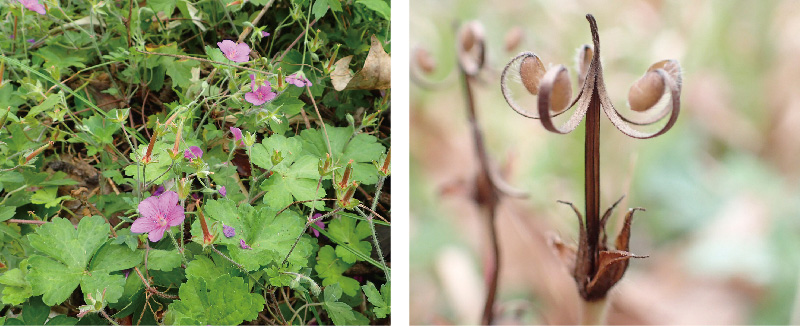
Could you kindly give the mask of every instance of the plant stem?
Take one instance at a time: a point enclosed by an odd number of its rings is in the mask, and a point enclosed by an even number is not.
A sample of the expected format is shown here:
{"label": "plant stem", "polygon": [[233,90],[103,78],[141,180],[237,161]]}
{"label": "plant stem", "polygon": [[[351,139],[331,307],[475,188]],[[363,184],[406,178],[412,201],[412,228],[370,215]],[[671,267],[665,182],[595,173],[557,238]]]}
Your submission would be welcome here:
{"label": "plant stem", "polygon": [[488,266],[486,271],[487,291],[487,295],[482,320],[482,324],[487,325],[493,324],[493,311],[499,278],[500,256],[500,251],[496,227],[496,210],[493,208],[484,208],[484,215],[488,216],[489,227],[489,231],[492,249],[492,264]]}
{"label": "plant stem", "polygon": [[583,325],[602,325],[606,323],[606,318],[608,303],[607,297],[598,300],[588,301],[583,301],[583,312],[581,323]]}
{"label": "plant stem", "polygon": [[[600,167],[600,153],[599,149],[600,141],[600,101],[596,91],[592,95],[592,99],[586,115],[585,144],[585,202],[586,224],[588,239],[588,249],[590,253],[597,252],[600,230]],[[590,264],[591,268],[590,275],[594,275],[596,271],[595,256],[590,254]]]}

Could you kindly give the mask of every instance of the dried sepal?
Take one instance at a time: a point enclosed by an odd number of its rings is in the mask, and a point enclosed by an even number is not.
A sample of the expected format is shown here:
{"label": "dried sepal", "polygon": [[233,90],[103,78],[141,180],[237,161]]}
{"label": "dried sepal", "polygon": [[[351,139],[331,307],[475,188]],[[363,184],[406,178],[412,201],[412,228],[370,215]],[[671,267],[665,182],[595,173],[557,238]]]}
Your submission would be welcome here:
{"label": "dried sepal", "polygon": [[515,26],[509,30],[505,36],[504,42],[505,46],[505,50],[508,52],[514,51],[518,47],[522,40],[524,35],[523,29],[519,26]]}
{"label": "dried sepal", "polygon": [[519,67],[519,72],[522,83],[529,93],[538,96],[540,83],[545,74],[546,70],[541,60],[535,55],[524,57],[522,60]]}
{"label": "dried sepal", "polygon": [[642,112],[654,107],[664,94],[666,86],[663,76],[655,71],[647,71],[645,75],[636,81],[630,89],[628,97],[628,101],[631,109],[638,112]]}
{"label": "dried sepal", "polygon": [[578,79],[578,86],[582,87],[585,81],[594,53],[591,45],[586,44],[578,49],[577,59]]}
{"label": "dried sepal", "polygon": [[483,27],[479,22],[473,21],[465,23],[460,29],[457,38],[458,60],[461,69],[468,75],[475,75],[483,66],[485,59],[485,35]]}
{"label": "dried sepal", "polygon": [[436,64],[433,58],[430,53],[426,50],[422,48],[416,48],[414,52],[414,58],[417,66],[426,74],[431,74],[435,70]]}
{"label": "dried sepal", "polygon": [[599,230],[603,234],[593,246],[589,239],[589,232],[597,232],[588,229],[588,225],[584,224],[583,217],[579,210],[572,203],[561,201],[559,202],[570,206],[578,218],[579,226],[579,240],[577,248],[571,247],[564,244],[557,238],[551,238],[550,243],[560,258],[567,260],[566,264],[570,269],[578,287],[580,295],[587,301],[592,301],[604,298],[609,290],[622,278],[628,266],[628,259],[633,258],[644,258],[648,257],[631,254],[628,250],[633,214],[638,210],[645,210],[641,208],[634,208],[629,210],[625,217],[625,222],[616,240],[615,249],[609,249],[607,245],[605,226],[612,211],[620,202],[623,198],[619,199],[605,213],[599,224]]}
{"label": "dried sepal", "polygon": [[567,69],[563,65],[559,65],[548,70],[542,80],[542,86],[540,86],[540,97],[544,97],[544,99],[540,98],[540,103],[546,103],[551,112],[560,112],[567,108],[570,104],[572,99],[572,88],[569,75]]}

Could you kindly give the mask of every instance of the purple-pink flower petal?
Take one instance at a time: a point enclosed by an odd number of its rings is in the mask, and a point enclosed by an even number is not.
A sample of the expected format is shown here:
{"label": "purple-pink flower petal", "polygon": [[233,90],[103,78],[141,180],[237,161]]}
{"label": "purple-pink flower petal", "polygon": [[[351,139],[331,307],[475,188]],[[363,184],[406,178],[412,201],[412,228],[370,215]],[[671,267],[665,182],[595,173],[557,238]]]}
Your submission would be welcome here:
{"label": "purple-pink flower petal", "polygon": [[250,50],[249,46],[245,43],[235,43],[229,40],[224,40],[217,43],[219,48],[228,59],[237,62],[245,62],[249,61],[249,56]]}
{"label": "purple-pink flower petal", "polygon": [[226,188],[225,186],[221,186],[218,190],[219,194],[223,197],[226,197],[227,191],[226,192]]}
{"label": "purple-pink flower petal", "polygon": [[232,226],[224,225],[223,223],[223,233],[226,238],[230,238],[236,235],[235,228],[231,227]]}
{"label": "purple-pink flower petal", "polygon": [[242,134],[241,129],[234,127],[230,127],[230,130],[234,137],[235,141],[240,142],[243,147],[245,145],[242,139],[243,138]]}
{"label": "purple-pink flower petal", "polygon": [[262,37],[266,37],[272,35],[268,32],[264,31],[260,32],[262,33]]}
{"label": "purple-pink flower petal", "polygon": [[248,245],[246,244],[244,239],[240,239],[240,247],[243,249],[253,249]]}
{"label": "purple-pink flower petal", "polygon": [[38,13],[45,16],[46,12],[45,7],[41,4],[40,4],[38,0],[19,0],[20,3],[26,8],[30,10]]}
{"label": "purple-pink flower petal", "polygon": [[184,209],[178,202],[179,198],[177,194],[173,191],[168,191],[158,196],[151,196],[139,203],[138,208],[140,216],[131,226],[131,232],[136,233],[148,233],[148,237],[152,242],[156,242],[162,239],[163,235],[167,228],[181,224],[185,218]]}
{"label": "purple-pink flower petal", "polygon": [[152,193],[152,196],[158,196],[164,193],[165,192],[165,188],[163,186],[159,186],[156,190],[156,191]]}
{"label": "purple-pink flower petal", "polygon": [[203,154],[203,152],[199,147],[195,146],[190,146],[189,149],[185,150],[184,154],[184,158],[192,160],[196,158],[201,158]]}
{"label": "purple-pink flower petal", "polygon": [[260,86],[256,91],[245,93],[245,100],[254,105],[261,105],[265,103],[274,99],[278,95],[271,91],[271,85],[267,82],[266,86]]}

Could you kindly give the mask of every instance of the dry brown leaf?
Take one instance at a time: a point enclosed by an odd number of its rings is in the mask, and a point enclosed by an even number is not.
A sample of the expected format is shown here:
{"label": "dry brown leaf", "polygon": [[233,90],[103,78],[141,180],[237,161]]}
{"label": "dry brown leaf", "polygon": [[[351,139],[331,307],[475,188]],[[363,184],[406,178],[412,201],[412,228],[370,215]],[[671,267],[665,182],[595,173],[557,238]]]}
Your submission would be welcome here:
{"label": "dry brown leaf", "polygon": [[345,57],[336,62],[334,70],[331,74],[332,84],[337,91],[352,89],[388,89],[391,85],[391,56],[385,52],[380,42],[374,34],[371,38],[371,47],[363,67],[358,73],[354,74],[350,73],[349,66],[352,56]]}

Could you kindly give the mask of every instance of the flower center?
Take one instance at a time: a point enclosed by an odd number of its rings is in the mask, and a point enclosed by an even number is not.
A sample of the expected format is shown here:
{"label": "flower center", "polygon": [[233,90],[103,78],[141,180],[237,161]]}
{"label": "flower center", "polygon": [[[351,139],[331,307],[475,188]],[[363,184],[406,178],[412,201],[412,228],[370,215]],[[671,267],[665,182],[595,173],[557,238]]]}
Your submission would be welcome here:
{"label": "flower center", "polygon": [[157,216],[156,214],[156,219],[159,226],[163,227],[167,225],[167,221],[163,215],[159,214]]}

